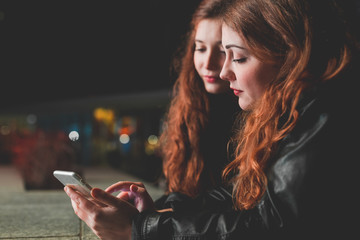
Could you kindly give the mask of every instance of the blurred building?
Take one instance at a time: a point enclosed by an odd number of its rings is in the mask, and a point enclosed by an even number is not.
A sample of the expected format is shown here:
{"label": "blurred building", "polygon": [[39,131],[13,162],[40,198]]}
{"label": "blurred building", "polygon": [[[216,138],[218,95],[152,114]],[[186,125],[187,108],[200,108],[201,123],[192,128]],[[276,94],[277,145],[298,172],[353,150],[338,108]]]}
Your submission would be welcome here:
{"label": "blurred building", "polygon": [[155,91],[85,99],[67,100],[25,106],[21,108],[14,109],[6,114],[0,114],[0,164],[14,164],[23,173],[24,177],[29,179],[28,188],[52,188],[49,180],[53,170],[58,169],[81,171],[84,167],[104,166],[123,170],[147,181],[156,181],[161,173],[161,159],[158,153],[158,138],[162,128],[162,121],[170,100],[170,92],[166,90]]}
{"label": "blurred building", "polygon": [[0,0],[0,164],[15,164],[21,171],[27,182],[27,188],[52,188],[56,183],[52,182],[51,173],[54,168],[80,169],[89,166],[107,166],[121,169],[149,181],[155,180],[161,171],[161,165],[157,150],[162,121],[170,96],[169,90],[174,82],[171,67],[171,60],[184,39],[192,13],[199,0],[104,1],[40,0]]}

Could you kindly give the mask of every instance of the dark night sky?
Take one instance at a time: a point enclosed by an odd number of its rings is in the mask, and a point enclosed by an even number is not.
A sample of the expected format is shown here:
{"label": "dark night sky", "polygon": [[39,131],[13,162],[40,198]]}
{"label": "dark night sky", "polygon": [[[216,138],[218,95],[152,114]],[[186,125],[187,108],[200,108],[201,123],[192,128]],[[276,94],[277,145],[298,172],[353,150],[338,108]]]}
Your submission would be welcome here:
{"label": "dark night sky", "polygon": [[[61,0],[0,0],[0,110],[30,103],[47,102],[55,100],[85,98],[164,89],[169,89],[173,84],[173,80],[169,76],[169,64],[171,57],[187,29],[191,14],[200,0],[131,0],[127,1]],[[356,0],[358,12],[360,10],[360,0]]]}
{"label": "dark night sky", "polygon": [[34,0],[30,1],[0,0],[0,107],[57,100],[109,95],[163,89],[172,87],[173,81],[169,76],[169,61],[181,38],[187,29],[190,15],[198,1],[192,0],[157,0],[113,1]]}

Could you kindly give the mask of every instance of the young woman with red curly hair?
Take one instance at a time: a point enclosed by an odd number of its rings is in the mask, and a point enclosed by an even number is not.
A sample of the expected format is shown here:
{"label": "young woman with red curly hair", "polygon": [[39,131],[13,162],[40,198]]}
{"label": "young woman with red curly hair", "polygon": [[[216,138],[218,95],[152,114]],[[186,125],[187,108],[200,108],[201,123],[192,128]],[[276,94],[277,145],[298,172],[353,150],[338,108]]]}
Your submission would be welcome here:
{"label": "young woman with red curly hair", "polygon": [[[105,191],[92,189],[92,197],[108,206],[99,207],[67,188],[67,192],[73,201],[73,206],[82,219],[106,236],[109,226],[117,229],[118,239],[130,239],[130,231],[133,239],[323,239],[331,238],[350,239],[357,235],[358,224],[355,218],[359,212],[357,168],[358,153],[359,117],[356,111],[359,98],[356,86],[360,76],[359,48],[357,24],[352,17],[351,1],[332,0],[223,0],[220,12],[223,20],[222,33],[222,43],[226,56],[220,76],[227,81],[238,99],[238,104],[243,110],[235,126],[239,127],[233,139],[234,148],[233,159],[225,168],[223,175],[228,184],[214,189],[200,197],[179,202],[174,210],[164,212],[156,211],[142,184],[126,182],[130,189],[121,199],[111,196],[111,192],[116,189],[116,184]],[[130,205],[127,198],[135,200],[135,206]],[[108,223],[110,218],[115,224]]]}
{"label": "young woman with red curly hair", "polygon": [[231,133],[231,128],[237,113],[240,109],[236,101],[236,97],[231,93],[228,82],[222,80],[219,75],[225,58],[224,50],[221,44],[221,27],[222,23],[218,18],[220,0],[204,0],[200,4],[193,15],[183,54],[179,67],[179,74],[173,89],[174,94],[165,122],[164,130],[160,138],[163,157],[163,170],[167,185],[167,192],[178,192],[190,197],[194,197],[222,183],[221,176],[222,169],[228,163],[227,146]]}

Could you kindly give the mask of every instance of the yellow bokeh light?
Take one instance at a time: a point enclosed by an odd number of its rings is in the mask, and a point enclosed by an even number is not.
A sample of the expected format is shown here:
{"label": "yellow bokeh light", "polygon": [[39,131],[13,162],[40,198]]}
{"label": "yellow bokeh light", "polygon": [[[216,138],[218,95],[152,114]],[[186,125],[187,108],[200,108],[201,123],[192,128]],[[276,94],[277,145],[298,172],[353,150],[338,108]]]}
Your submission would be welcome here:
{"label": "yellow bokeh light", "polygon": [[99,121],[103,121],[109,123],[114,121],[115,115],[113,110],[109,109],[100,108],[96,108],[94,111],[94,115],[95,119]]}
{"label": "yellow bokeh light", "polygon": [[158,142],[158,137],[155,135],[150,135],[148,138],[148,143],[152,145],[156,145]]}

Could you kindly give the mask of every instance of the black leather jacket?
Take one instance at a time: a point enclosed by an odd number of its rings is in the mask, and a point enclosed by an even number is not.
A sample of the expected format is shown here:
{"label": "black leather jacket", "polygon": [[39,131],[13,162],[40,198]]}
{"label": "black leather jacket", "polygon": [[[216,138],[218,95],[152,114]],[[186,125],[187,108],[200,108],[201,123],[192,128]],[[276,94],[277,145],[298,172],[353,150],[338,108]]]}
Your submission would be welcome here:
{"label": "black leather jacket", "polygon": [[325,239],[330,236],[334,239],[352,239],[358,234],[357,230],[360,226],[358,218],[359,192],[356,166],[360,160],[357,149],[360,148],[357,114],[354,108],[354,102],[357,97],[356,91],[351,91],[346,82],[338,80],[331,83],[322,89],[303,98],[299,105],[301,116],[294,130],[282,140],[277,152],[267,173],[268,179],[268,187],[265,194],[254,209],[243,211],[234,211],[231,193],[231,186],[221,187],[195,199],[191,199],[178,193],[173,193],[168,196],[164,197],[164,207],[172,207],[174,211],[166,213],[150,212],[141,212],[133,221],[132,239],[269,239]]}

